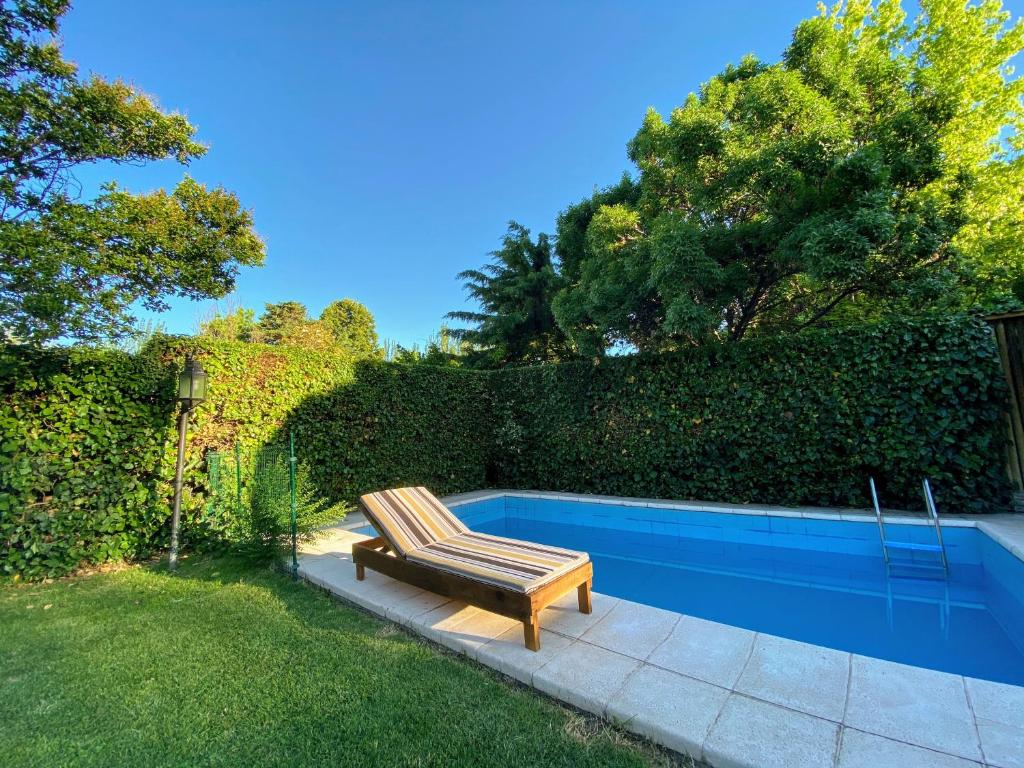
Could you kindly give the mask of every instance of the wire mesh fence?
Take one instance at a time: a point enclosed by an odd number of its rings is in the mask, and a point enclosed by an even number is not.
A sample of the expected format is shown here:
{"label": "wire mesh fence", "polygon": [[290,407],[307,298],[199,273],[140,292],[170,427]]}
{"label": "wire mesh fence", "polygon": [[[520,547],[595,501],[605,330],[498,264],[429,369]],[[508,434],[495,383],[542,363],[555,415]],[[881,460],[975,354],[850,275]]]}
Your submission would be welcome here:
{"label": "wire mesh fence", "polygon": [[[287,444],[273,443],[247,450],[236,444],[231,450],[209,452],[206,457],[208,494],[207,515],[209,520],[222,520],[226,538],[238,547],[256,554],[272,554],[284,546],[290,549],[292,575],[297,577],[297,563],[299,483],[294,434],[290,434]],[[304,497],[305,508],[311,506]]]}

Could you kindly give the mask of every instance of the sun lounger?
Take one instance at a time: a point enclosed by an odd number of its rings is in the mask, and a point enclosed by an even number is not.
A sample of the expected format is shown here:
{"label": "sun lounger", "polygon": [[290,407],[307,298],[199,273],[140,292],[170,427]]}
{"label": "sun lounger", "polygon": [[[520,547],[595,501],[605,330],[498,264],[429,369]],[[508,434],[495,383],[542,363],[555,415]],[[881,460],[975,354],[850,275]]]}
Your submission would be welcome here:
{"label": "sun lounger", "polygon": [[366,567],[414,586],[523,622],[526,648],[536,651],[540,646],[539,612],[571,589],[577,588],[579,611],[591,613],[592,564],[587,554],[540,544],[473,532],[424,487],[411,487],[382,491],[361,496],[361,505],[379,536],[353,545],[353,554],[358,580],[364,580]]}

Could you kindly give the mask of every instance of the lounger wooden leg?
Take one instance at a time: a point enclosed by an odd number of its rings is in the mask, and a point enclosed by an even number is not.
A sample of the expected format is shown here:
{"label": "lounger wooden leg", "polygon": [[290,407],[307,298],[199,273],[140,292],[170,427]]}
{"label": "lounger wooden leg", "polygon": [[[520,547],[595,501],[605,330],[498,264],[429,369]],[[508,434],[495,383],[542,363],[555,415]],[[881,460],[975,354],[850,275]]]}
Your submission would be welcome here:
{"label": "lounger wooden leg", "polygon": [[359,582],[365,579],[365,565],[356,563],[356,577]]}
{"label": "lounger wooden leg", "polygon": [[540,630],[539,621],[537,613],[533,613],[530,619],[523,622],[524,626],[524,630],[525,646],[532,651],[539,651],[540,647]]}
{"label": "lounger wooden leg", "polygon": [[588,580],[578,586],[578,604],[580,613],[589,614],[592,612],[591,589],[592,580]]}

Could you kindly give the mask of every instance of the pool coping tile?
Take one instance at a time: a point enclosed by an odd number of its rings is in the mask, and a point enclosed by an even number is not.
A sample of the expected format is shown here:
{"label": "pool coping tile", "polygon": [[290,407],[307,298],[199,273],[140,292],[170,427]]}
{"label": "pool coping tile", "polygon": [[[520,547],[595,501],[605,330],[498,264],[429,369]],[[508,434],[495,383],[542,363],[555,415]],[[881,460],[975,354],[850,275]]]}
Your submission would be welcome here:
{"label": "pool coping tile", "polygon": [[580,709],[604,717],[607,705],[625,685],[631,675],[643,665],[642,661],[576,639],[555,653],[553,657],[533,672],[531,684],[535,688]]}
{"label": "pool coping tile", "polygon": [[[520,623],[438,596],[367,570],[365,581],[356,582],[350,553],[351,541],[366,539],[349,525],[331,528],[324,545],[306,544],[299,559],[299,575],[313,584],[551,696],[615,722],[672,750],[708,761],[717,768],[784,765],[788,768],[857,768],[880,748],[901,753],[909,766],[939,765],[960,768],[983,763],[993,768],[1024,768],[1024,708],[1024,687],[993,683],[823,648],[668,611],[594,592],[594,614],[578,614],[574,589],[542,613],[541,649],[537,654],[524,649]],[[442,499],[451,506],[510,496],[794,518],[875,521],[861,510],[793,509],[491,489]],[[999,515],[981,519],[943,518],[943,525],[977,527],[1019,557],[1024,558],[1024,515]],[[601,630],[630,615],[650,618],[651,636],[623,646]],[[887,521],[927,524],[913,518],[887,517]],[[937,704],[943,715],[937,723],[928,710]],[[846,659],[849,672],[844,680],[840,668]],[[691,695],[669,696],[674,689]],[[709,658],[709,648],[722,653]]]}
{"label": "pool coping tile", "polygon": [[744,629],[682,614],[679,621],[664,642],[646,658],[647,663],[711,684],[731,690],[741,675],[751,655],[757,633]]}
{"label": "pool coping tile", "polygon": [[968,699],[963,677],[951,674],[853,654],[845,724],[858,730],[975,761],[982,760],[976,720]]}
{"label": "pool coping tile", "polygon": [[976,720],[982,751],[988,764],[996,768],[1024,768],[1024,687],[964,677],[969,703]]}
{"label": "pool coping tile", "polygon": [[580,635],[579,640],[643,661],[667,639],[681,618],[681,614],[635,602],[620,600],[596,623]]}
{"label": "pool coping tile", "polygon": [[872,734],[847,727],[842,730],[840,750],[837,759],[836,768],[875,768],[886,765],[895,765],[901,768],[982,768],[980,763]]}
{"label": "pool coping tile", "polygon": [[745,667],[734,687],[735,691],[789,708],[839,723],[844,719],[850,674],[851,653],[759,633]]}
{"label": "pool coping tile", "polygon": [[525,647],[522,625],[518,623],[480,646],[474,657],[477,661],[525,684],[532,685],[535,673],[576,641],[569,637],[541,628],[540,651],[531,651]]}
{"label": "pool coping tile", "polygon": [[730,695],[729,690],[645,663],[633,673],[623,686],[608,702],[605,713],[608,718],[679,753],[700,759],[706,738]]}
{"label": "pool coping tile", "polygon": [[704,742],[702,758],[717,768],[834,768],[841,726],[837,723],[736,693],[731,693]]}

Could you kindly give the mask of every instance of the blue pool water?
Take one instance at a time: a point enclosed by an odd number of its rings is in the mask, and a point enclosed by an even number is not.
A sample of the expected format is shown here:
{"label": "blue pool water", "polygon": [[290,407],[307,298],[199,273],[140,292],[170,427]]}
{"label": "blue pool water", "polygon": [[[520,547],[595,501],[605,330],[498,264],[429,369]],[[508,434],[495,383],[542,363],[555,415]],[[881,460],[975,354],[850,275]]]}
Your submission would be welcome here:
{"label": "blue pool water", "polygon": [[[453,511],[474,530],[587,551],[594,561],[595,591],[727,624],[892,661],[1024,686],[1024,563],[976,528],[943,527],[950,566],[949,579],[888,578],[875,523],[727,514],[508,496],[454,506]],[[934,542],[934,532],[926,526],[892,525],[887,528],[891,540]]]}

